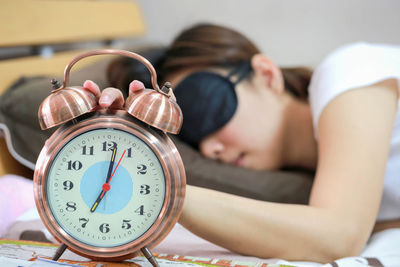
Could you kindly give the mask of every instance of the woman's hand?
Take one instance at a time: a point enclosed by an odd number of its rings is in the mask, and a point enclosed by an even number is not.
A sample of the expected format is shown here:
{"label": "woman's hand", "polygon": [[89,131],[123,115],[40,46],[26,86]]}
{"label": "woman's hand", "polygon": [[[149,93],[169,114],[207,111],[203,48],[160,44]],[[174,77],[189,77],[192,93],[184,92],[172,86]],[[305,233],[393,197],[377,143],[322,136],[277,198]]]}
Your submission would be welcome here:
{"label": "woman's hand", "polygon": [[[99,103],[101,107],[105,108],[109,107],[110,108],[122,108],[124,104],[124,100],[121,90],[111,87],[105,88],[102,92],[97,84],[90,80],[86,80],[83,85],[84,89],[89,91],[99,98]],[[145,88],[143,83],[137,80],[135,80],[130,83],[129,88],[129,95]]]}

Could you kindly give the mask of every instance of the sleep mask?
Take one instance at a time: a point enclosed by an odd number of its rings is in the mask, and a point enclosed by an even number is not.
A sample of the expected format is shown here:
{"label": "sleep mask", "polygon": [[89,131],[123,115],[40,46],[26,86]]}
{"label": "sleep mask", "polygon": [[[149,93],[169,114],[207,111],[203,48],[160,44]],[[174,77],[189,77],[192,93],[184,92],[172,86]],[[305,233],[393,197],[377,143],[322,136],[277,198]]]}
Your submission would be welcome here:
{"label": "sleep mask", "polygon": [[250,62],[244,62],[234,69],[225,77],[217,73],[209,71],[202,71],[193,73],[189,75],[184,79],[175,87],[174,92],[175,96],[183,114],[183,124],[180,132],[178,136],[183,141],[197,148],[201,140],[205,137],[221,128],[231,120],[237,108],[238,102],[237,96],[235,90],[235,86],[248,75],[251,70]]}

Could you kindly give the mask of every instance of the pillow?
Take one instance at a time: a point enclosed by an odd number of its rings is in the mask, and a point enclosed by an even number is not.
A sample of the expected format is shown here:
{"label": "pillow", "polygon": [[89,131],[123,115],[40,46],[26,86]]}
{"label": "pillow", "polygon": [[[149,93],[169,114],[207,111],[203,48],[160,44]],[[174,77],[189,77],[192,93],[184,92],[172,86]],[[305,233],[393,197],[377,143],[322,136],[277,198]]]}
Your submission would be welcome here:
{"label": "pillow", "polygon": [[[205,158],[198,152],[175,137],[171,136],[182,157],[186,171],[188,184],[199,186],[255,199],[275,202],[307,204],[312,182],[313,173],[298,170],[272,171],[257,171],[229,165]],[[55,129],[42,131],[39,125],[37,114],[38,107],[43,100],[51,91],[50,77],[22,77],[0,96],[0,128],[4,133],[9,141],[8,148],[13,156],[20,162],[33,170],[38,155],[46,140]],[[82,85],[85,80],[90,79],[98,83],[101,89],[108,86],[105,73],[110,60],[107,59],[70,74],[70,85]],[[58,81],[63,82],[63,77],[57,77]]]}

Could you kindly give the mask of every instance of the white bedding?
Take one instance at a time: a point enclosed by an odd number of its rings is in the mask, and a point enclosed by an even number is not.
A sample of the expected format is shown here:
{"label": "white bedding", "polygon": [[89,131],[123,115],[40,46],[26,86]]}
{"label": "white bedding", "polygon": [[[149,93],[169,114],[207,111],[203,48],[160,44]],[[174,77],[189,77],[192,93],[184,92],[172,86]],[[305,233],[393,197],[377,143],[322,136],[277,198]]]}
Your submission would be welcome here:
{"label": "white bedding", "polygon": [[[285,264],[299,266],[322,266],[345,267],[349,266],[353,267],[364,266],[400,266],[400,228],[386,230],[373,234],[359,257],[355,257],[339,259],[332,263],[325,264],[309,262],[290,262],[279,259],[263,259],[240,255],[234,253],[221,247],[215,245],[193,234],[184,228],[178,223],[168,236],[155,248],[151,251],[158,253],[180,255],[218,259],[233,260],[243,262]],[[45,229],[34,206],[33,195],[24,197],[31,197],[31,207],[14,221],[0,238],[17,239],[23,231],[30,230],[41,230],[50,241],[56,242]],[[0,183],[0,203],[7,203],[10,199],[3,199],[8,196],[5,194],[6,186],[12,186],[12,183],[7,185]],[[0,209],[0,221],[3,221],[5,215]],[[16,188],[15,192],[22,192],[21,184],[18,189]],[[32,185],[28,183],[23,183],[29,189]],[[11,182],[13,177],[7,177]],[[2,177],[0,177],[0,181],[4,181]]]}

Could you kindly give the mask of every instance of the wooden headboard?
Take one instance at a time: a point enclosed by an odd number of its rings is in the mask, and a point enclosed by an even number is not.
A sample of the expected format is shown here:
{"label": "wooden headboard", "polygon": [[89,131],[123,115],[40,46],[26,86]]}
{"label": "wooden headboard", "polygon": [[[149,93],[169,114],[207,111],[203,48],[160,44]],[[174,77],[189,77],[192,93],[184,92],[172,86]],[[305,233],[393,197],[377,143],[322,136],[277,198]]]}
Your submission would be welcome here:
{"label": "wooden headboard", "polygon": [[[61,44],[67,46],[72,44],[97,41],[106,43],[110,43],[110,41],[142,36],[145,32],[145,25],[140,11],[136,3],[132,0],[127,1],[109,0],[96,1],[82,0],[78,1],[68,0],[0,0],[0,48],[30,47],[33,51],[37,51],[44,46],[50,47]],[[94,47],[89,49],[58,52],[47,58],[40,56],[31,56],[0,60],[0,94],[17,79],[22,76],[39,75],[57,76],[62,74],[67,63],[76,55],[86,50],[96,49]],[[32,171],[17,162],[9,153],[4,139],[0,137],[0,176],[6,174],[16,174],[32,178]],[[73,69],[76,70],[96,61],[99,57],[92,57],[84,60]]]}

